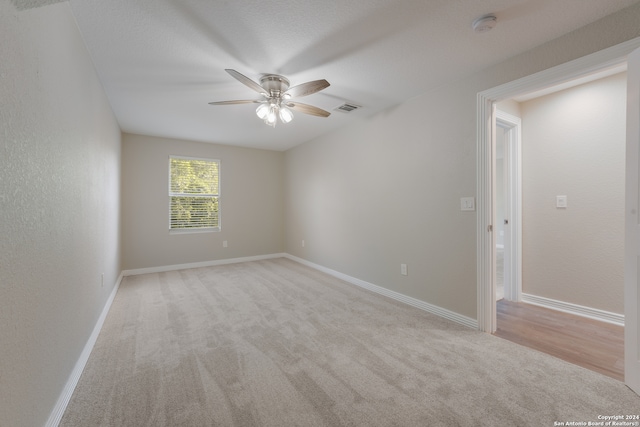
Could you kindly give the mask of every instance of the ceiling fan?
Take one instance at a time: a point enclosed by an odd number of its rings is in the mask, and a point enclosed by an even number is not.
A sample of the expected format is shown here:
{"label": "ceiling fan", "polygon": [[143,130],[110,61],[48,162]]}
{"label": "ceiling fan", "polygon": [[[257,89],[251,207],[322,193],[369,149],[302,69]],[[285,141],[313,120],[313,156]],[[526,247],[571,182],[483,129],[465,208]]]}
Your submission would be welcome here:
{"label": "ceiling fan", "polygon": [[209,105],[224,105],[254,103],[260,104],[256,110],[257,116],[270,126],[275,127],[278,117],[284,123],[288,123],[294,118],[291,110],[319,117],[327,117],[331,114],[321,108],[291,100],[291,98],[307,96],[325,89],[331,84],[324,79],[307,82],[290,88],[289,80],[283,76],[275,74],[266,74],[261,77],[260,84],[232,69],[224,69],[230,75],[248,87],[262,95],[263,99],[253,100],[237,100],[210,102]]}

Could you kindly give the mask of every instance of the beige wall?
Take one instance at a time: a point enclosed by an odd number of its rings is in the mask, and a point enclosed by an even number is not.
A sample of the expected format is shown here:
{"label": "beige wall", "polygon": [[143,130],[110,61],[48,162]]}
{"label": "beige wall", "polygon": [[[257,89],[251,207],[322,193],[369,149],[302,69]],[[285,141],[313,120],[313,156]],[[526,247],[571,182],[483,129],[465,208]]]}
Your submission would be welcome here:
{"label": "beige wall", "polygon": [[[456,307],[458,312],[465,315],[474,315],[475,301],[468,300],[458,304],[460,295],[465,293],[465,283],[475,282],[475,212],[459,212],[459,197],[474,195],[475,177],[463,171],[474,171],[474,145],[472,132],[458,140],[451,138],[452,127],[425,125],[424,117],[443,124],[451,119],[448,111],[431,102],[424,106],[424,99],[411,101],[343,130],[287,152],[287,200],[286,204],[287,252],[349,275],[446,308]],[[400,263],[408,264],[408,276],[400,275]]]}
{"label": "beige wall", "polygon": [[[620,12],[460,81],[442,85],[430,93],[417,97],[377,115],[288,151],[286,155],[286,193],[285,198],[286,252],[352,276],[391,289],[472,318],[476,318],[476,217],[474,212],[460,212],[459,197],[476,195],[476,101],[477,93],[639,36],[640,3]],[[400,263],[408,263],[409,276],[400,276]],[[300,242],[304,239],[307,245],[302,249]]]}
{"label": "beige wall", "polygon": [[519,117],[521,116],[520,103],[511,99],[507,99],[509,100],[504,100],[496,103],[496,108],[501,111],[509,114],[513,116]]}
{"label": "beige wall", "polygon": [[[123,206],[123,255],[124,269],[136,269],[268,254],[283,252],[283,176],[284,154],[279,152],[136,135],[123,134],[122,202]],[[169,234],[168,159],[172,155],[220,159],[220,175],[221,196],[220,200],[221,232],[178,234]],[[223,240],[228,241],[228,248],[223,248]]]}
{"label": "beige wall", "polygon": [[[68,2],[19,12],[7,0],[0,2],[0,181],[0,354],[0,425],[16,427],[42,426],[46,422],[96,323],[121,271],[119,234],[120,132],[80,36]],[[105,283],[101,287],[101,273]]]}
{"label": "beige wall", "polygon": [[[521,103],[522,120],[523,234],[523,292],[535,295],[623,314],[624,194],[626,103],[626,72],[610,77]],[[568,207],[562,210],[555,207],[556,195],[567,195]]]}

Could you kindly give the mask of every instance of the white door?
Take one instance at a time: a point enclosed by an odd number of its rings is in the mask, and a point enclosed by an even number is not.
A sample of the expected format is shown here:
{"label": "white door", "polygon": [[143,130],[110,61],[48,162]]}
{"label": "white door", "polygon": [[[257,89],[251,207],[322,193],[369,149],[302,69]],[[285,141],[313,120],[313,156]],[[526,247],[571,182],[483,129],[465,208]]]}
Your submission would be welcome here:
{"label": "white door", "polygon": [[640,158],[639,148],[640,144],[640,49],[636,49],[628,56],[627,109],[627,136],[626,169],[625,260],[625,382],[631,389],[640,395],[640,340],[638,335],[640,330],[640,319],[638,312],[640,294],[638,290],[640,286],[638,271],[640,260],[640,229],[639,198],[640,184],[639,180]]}
{"label": "white door", "polygon": [[504,134],[504,150],[503,154],[504,164],[504,188],[496,189],[496,198],[498,190],[504,193],[504,217],[506,221],[503,225],[502,230],[504,234],[503,242],[504,246],[504,298],[509,301],[521,301],[521,291],[522,287],[521,278],[522,249],[521,190],[521,119],[496,109],[496,125]]}

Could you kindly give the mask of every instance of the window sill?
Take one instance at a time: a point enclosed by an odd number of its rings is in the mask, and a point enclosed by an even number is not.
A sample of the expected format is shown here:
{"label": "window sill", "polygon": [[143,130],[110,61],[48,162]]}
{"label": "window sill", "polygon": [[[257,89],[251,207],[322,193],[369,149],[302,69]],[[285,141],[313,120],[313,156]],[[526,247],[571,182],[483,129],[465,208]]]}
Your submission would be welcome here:
{"label": "window sill", "polygon": [[210,228],[203,228],[181,229],[169,229],[169,234],[171,235],[176,234],[188,234],[207,233],[218,232],[220,231],[220,227],[214,227]]}

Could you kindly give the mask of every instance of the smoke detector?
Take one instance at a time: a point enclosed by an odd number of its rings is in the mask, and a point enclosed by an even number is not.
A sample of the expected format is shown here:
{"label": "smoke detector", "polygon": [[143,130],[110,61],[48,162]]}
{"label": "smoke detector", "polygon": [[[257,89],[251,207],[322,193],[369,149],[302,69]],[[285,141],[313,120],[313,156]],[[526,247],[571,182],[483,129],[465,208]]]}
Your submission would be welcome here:
{"label": "smoke detector", "polygon": [[475,32],[480,33],[484,33],[489,31],[494,28],[497,22],[497,17],[493,14],[487,14],[489,15],[484,15],[478,18],[473,22],[472,27]]}

